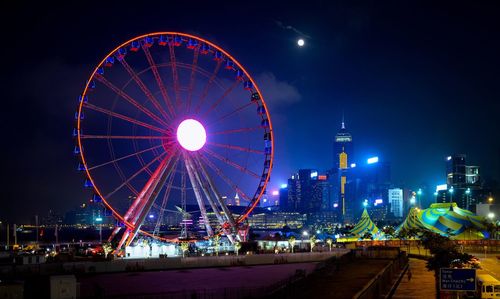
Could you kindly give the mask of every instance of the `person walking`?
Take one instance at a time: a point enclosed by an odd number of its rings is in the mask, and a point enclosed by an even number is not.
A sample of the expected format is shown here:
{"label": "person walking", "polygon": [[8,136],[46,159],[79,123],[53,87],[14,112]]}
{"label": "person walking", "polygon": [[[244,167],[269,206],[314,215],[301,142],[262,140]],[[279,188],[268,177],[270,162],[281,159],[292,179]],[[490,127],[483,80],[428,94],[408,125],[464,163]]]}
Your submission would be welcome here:
{"label": "person walking", "polygon": [[412,273],[410,268],[408,268],[407,273],[408,281],[410,281],[412,276]]}

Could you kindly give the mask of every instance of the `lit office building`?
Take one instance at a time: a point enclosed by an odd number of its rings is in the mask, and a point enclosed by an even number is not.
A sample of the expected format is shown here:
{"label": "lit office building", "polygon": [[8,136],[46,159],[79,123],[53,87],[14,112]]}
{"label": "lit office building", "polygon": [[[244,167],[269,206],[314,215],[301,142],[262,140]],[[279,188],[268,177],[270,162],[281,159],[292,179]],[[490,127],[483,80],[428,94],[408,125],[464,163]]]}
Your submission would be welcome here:
{"label": "lit office building", "polygon": [[388,200],[390,208],[390,212],[394,218],[403,218],[403,189],[399,188],[388,189]]}

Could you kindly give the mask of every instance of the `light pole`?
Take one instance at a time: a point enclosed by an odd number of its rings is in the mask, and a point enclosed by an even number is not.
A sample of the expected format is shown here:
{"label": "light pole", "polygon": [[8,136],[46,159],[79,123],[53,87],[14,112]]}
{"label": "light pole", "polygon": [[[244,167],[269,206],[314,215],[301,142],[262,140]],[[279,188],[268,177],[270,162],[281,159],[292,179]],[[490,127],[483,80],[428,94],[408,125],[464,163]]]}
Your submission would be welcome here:
{"label": "light pole", "polygon": [[95,218],[95,221],[98,222],[99,232],[99,241],[101,245],[102,243],[102,224],[103,218],[101,216],[97,216],[99,217]]}
{"label": "light pole", "polygon": [[449,190],[449,192],[451,197],[450,198],[450,202],[453,202],[453,196],[454,190],[452,185],[450,189]]}
{"label": "light pole", "polygon": [[417,192],[418,197],[418,201],[417,205],[420,206],[421,206],[421,200],[422,190],[420,187]]}
{"label": "light pole", "polygon": [[465,192],[466,196],[467,204],[466,202],[467,210],[470,210],[470,204],[471,206],[470,199],[470,195],[471,191],[470,188],[467,188]]}
{"label": "light pole", "polygon": [[[494,226],[493,229],[496,230],[496,224],[494,220],[495,216],[496,215],[492,212],[489,212],[487,216],[490,220]],[[495,238],[495,231],[492,232],[493,238]],[[490,238],[491,240],[491,235]]]}
{"label": "light pole", "polygon": [[302,233],[301,248],[303,245],[305,249],[304,241],[304,237],[308,237],[309,235],[310,234],[306,231],[303,231]]}

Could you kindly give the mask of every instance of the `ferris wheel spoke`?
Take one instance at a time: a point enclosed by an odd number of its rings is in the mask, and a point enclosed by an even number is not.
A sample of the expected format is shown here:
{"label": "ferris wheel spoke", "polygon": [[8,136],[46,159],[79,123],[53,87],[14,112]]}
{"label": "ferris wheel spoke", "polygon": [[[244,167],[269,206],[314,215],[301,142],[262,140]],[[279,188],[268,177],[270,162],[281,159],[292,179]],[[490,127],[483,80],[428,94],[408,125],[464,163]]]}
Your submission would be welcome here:
{"label": "ferris wheel spoke", "polygon": [[[138,140],[139,139],[135,139],[133,140],[132,141],[133,147],[135,152],[139,151]],[[142,156],[143,155],[138,155],[136,156],[141,166],[145,166],[145,162]],[[150,169],[149,168],[145,171],[150,175],[152,175],[152,173]],[[149,145],[153,145],[153,141],[151,140],[147,140],[149,141]],[[108,143],[112,144],[112,140],[108,139]],[[133,132],[135,135],[135,130],[136,128],[134,126],[134,132]]]}
{"label": "ferris wheel spoke", "polygon": [[221,131],[211,133],[208,135],[218,135],[231,134],[245,132],[254,131],[262,129],[260,126],[258,127],[251,127],[236,129]]}
{"label": "ferris wheel spoke", "polygon": [[194,173],[195,171],[191,161],[188,154],[183,151],[183,159],[188,175],[196,199],[203,219],[208,236],[213,236],[213,231],[210,224],[201,192],[200,187],[197,182]]}
{"label": "ferris wheel spoke", "polygon": [[254,149],[237,146],[225,144],[216,143],[212,142],[206,142],[206,144],[207,144],[218,147],[223,148],[240,151],[245,152],[260,154],[264,154],[264,151],[256,150]]}
{"label": "ferris wheel spoke", "polygon": [[212,191],[206,178],[202,175],[201,170],[199,167],[198,163],[196,163],[196,159],[194,157],[191,160],[192,165],[193,169],[192,170],[195,178],[197,182],[204,194],[204,195],[217,219],[221,225],[222,226],[225,222],[217,205],[214,196],[211,192]]}
{"label": "ferris wheel spoke", "polygon": [[120,61],[122,65],[126,70],[139,87],[153,105],[158,111],[165,119],[169,119],[171,118],[163,108],[158,101],[144,83],[136,73],[130,66],[123,57]]}
{"label": "ferris wheel spoke", "polygon": [[118,249],[123,245],[128,246],[134,239],[143,223],[146,216],[149,212],[159,193],[163,187],[167,179],[172,172],[173,166],[173,156],[169,156],[162,160],[157,168],[146,184],[125,215],[124,219],[131,220],[133,227],[129,229],[128,234],[124,234],[121,241],[119,242]]}
{"label": "ferris wheel spoke", "polygon": [[175,101],[175,106],[178,107],[182,104],[181,103],[179,92],[179,79],[177,71],[176,60],[174,46],[171,42],[169,45],[169,50],[171,66],[173,83],[174,87]]}
{"label": "ferris wheel spoke", "polygon": [[146,108],[126,93],[121,89],[117,87],[102,76],[96,73],[95,77],[98,81],[102,83],[106,86],[124,99],[139,110],[166,128],[169,127],[167,123],[160,118],[155,114]]}
{"label": "ferris wheel spoke", "polygon": [[235,184],[230,178],[225,175],[223,171],[212,162],[206,157],[204,155],[200,155],[200,157],[220,178],[231,188],[237,193],[241,195],[244,199],[250,202],[253,200]]}
{"label": "ferris wheel spoke", "polygon": [[215,109],[234,89],[239,83],[240,82],[236,80],[230,87],[226,89],[222,96],[217,99],[210,107],[209,109],[202,114],[202,116],[206,116],[207,115]]}
{"label": "ferris wheel spoke", "polygon": [[133,204],[125,216],[132,221],[134,225],[138,224],[141,225],[144,219],[141,219],[143,214],[147,214],[154,203],[161,190],[165,185],[166,180],[170,177],[178,159],[172,156],[168,156],[163,159],[150,177],[148,181],[144,186]]}
{"label": "ferris wheel spoke", "polygon": [[187,99],[186,110],[189,114],[191,104],[191,100],[194,87],[195,80],[199,54],[199,46],[198,46],[194,49],[193,54],[193,59],[191,69],[190,81],[189,85]]}
{"label": "ferris wheel spoke", "polygon": [[232,116],[250,106],[254,104],[252,102],[248,102],[247,104],[241,106],[229,113],[213,121],[213,122],[209,124],[212,125],[221,121]]}
{"label": "ferris wheel spoke", "polygon": [[117,187],[112,191],[105,196],[105,198],[109,198],[117,192],[122,188],[128,184],[136,177],[143,172],[148,168],[154,163],[159,160],[165,155],[168,154],[165,152],[163,153],[149,162],[144,166],[141,168],[130,177],[123,182]]}
{"label": "ferris wheel spoke", "polygon": [[204,89],[200,98],[200,100],[195,111],[198,113],[208,93],[210,87],[216,78],[222,64],[222,60],[218,60],[215,68]]}
{"label": "ferris wheel spoke", "polygon": [[173,180],[175,176],[175,171],[177,168],[178,159],[174,165],[172,174],[170,175],[167,183],[165,187],[165,191],[159,211],[158,219],[155,225],[155,227],[153,231],[153,235],[158,235],[161,228],[161,224],[163,221],[165,211],[166,213],[166,208],[168,200],[170,196],[171,188],[173,184]]}
{"label": "ferris wheel spoke", "polygon": [[[224,213],[226,220],[233,228],[236,227],[236,223],[230,211],[222,200],[222,198],[220,194],[216,188],[214,183],[212,179],[206,170],[206,169],[199,157],[199,156],[195,155],[195,160],[197,164],[198,168],[205,179],[214,197],[214,201],[219,205]],[[225,221],[220,224],[223,226]]]}
{"label": "ferris wheel spoke", "polygon": [[227,158],[220,155],[208,149],[204,148],[203,151],[213,157],[227,164],[240,171],[258,179],[262,178],[257,174],[246,168]]}
{"label": "ferris wheel spoke", "polygon": [[126,135],[80,135],[81,139],[128,139],[132,140],[136,139],[155,140],[167,140],[172,138],[168,136],[146,136]]}
{"label": "ferris wheel spoke", "polygon": [[142,47],[154,76],[157,83],[159,87],[164,101],[167,106],[167,108],[172,116],[175,116],[175,110],[172,104],[172,102],[167,92],[166,88],[160,75],[158,71],[158,68],[153,58],[152,57],[148,47],[144,45]]}
{"label": "ferris wheel spoke", "polygon": [[122,120],[153,130],[161,133],[165,133],[168,132],[164,129],[159,128],[155,126],[142,122],[127,116],[117,113],[113,111],[102,108],[94,105],[87,102],[88,103],[83,103],[85,107],[95,111],[103,113]]}
{"label": "ferris wheel spoke", "polygon": [[94,170],[101,167],[129,158],[139,155],[146,152],[154,150],[158,148],[163,147],[163,145],[158,145],[153,147],[152,147],[124,156],[106,162],[98,165],[93,166],[88,168],[89,171]]}

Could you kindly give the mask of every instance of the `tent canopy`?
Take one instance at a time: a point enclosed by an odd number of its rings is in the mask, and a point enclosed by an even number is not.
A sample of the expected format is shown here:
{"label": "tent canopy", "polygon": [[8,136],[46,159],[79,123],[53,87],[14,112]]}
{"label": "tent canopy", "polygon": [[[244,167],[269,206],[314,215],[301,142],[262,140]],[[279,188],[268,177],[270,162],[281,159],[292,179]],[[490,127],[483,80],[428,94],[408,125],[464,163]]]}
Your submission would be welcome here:
{"label": "tent canopy", "polygon": [[373,234],[371,235],[375,235],[380,231],[370,218],[370,217],[365,207],[360,220],[354,227],[350,232],[355,235],[361,237],[367,232]]}
{"label": "tent canopy", "polygon": [[467,210],[459,208],[456,203],[434,203],[429,208],[422,210],[416,208],[412,208],[404,222],[396,228],[396,234],[403,229],[425,229],[456,239],[484,239],[485,228],[483,224],[484,220],[484,217],[478,216]]}

